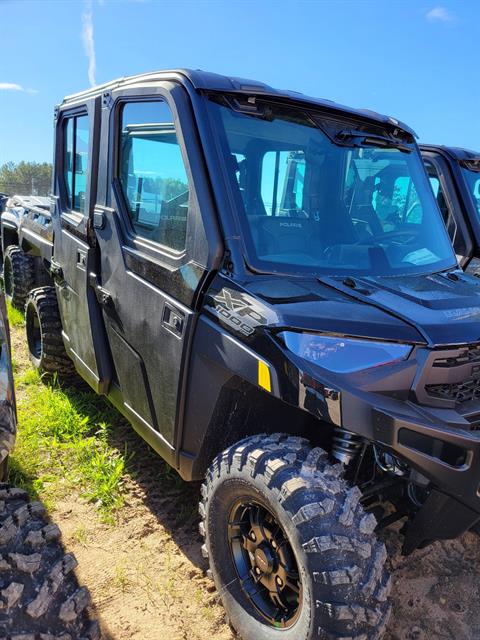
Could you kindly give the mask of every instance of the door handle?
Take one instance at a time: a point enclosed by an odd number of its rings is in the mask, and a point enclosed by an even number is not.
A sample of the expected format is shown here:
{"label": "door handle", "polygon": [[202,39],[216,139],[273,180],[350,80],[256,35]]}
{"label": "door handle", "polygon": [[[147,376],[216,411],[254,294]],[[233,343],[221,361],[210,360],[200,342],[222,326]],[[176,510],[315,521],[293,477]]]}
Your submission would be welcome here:
{"label": "door handle", "polygon": [[171,305],[165,301],[162,317],[162,325],[170,331],[179,337],[181,337],[183,334],[185,323],[185,319],[183,313],[176,309]]}
{"label": "door handle", "polygon": [[77,266],[83,269],[85,269],[87,265],[87,252],[79,249],[77,252]]}

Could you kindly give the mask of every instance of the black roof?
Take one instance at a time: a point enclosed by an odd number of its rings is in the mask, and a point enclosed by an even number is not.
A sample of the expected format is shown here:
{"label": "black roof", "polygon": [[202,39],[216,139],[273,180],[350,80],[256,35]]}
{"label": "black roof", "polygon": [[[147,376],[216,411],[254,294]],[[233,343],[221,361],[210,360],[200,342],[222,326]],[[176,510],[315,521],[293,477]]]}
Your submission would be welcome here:
{"label": "black roof", "polygon": [[443,145],[439,145],[421,144],[419,148],[423,151],[428,151],[439,152],[448,155],[455,160],[459,162],[469,162],[480,161],[480,152],[477,152],[459,147],[451,147]]}
{"label": "black roof", "polygon": [[279,90],[259,81],[227,76],[200,70],[179,69],[168,71],[159,71],[121,78],[77,94],[66,97],[62,103],[62,107],[86,97],[90,97],[107,90],[112,90],[123,86],[160,81],[170,79],[176,79],[184,84],[188,84],[197,91],[205,90],[223,92],[260,95],[294,101],[374,121],[385,125],[397,127],[415,136],[415,132],[404,123],[394,118],[366,109],[357,109],[342,105],[330,100],[307,96],[301,93],[289,90]]}

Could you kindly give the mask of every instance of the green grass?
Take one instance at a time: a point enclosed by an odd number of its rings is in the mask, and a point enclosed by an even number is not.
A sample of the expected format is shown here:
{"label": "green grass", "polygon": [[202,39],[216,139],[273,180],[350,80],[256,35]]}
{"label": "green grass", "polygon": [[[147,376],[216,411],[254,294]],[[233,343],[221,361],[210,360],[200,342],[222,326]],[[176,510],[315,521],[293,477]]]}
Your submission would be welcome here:
{"label": "green grass", "polygon": [[25,323],[24,318],[24,313],[20,310],[12,306],[10,302],[7,301],[7,309],[8,313],[9,323],[11,327],[23,327]]}
{"label": "green grass", "polygon": [[44,501],[48,508],[53,508],[57,499],[69,495],[79,495],[84,499],[95,504],[104,520],[112,522],[116,512],[123,504],[122,487],[126,473],[127,451],[120,452],[110,444],[113,424],[119,420],[119,414],[102,399],[91,392],[61,388],[57,383],[45,384],[34,369],[29,368],[16,376],[18,423],[17,443],[10,464],[10,475],[12,483],[28,490],[30,494]]}

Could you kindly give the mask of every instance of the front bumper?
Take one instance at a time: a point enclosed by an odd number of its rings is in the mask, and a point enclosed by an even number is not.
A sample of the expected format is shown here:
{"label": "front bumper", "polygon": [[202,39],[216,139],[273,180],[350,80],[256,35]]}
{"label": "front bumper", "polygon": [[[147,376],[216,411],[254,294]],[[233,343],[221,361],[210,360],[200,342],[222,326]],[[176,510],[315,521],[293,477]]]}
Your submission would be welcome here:
{"label": "front bumper", "polygon": [[321,382],[313,369],[301,374],[302,384],[309,389],[312,400],[308,406],[304,402],[304,408],[320,417],[385,448],[407,462],[411,467],[427,478],[434,487],[480,514],[480,400],[473,395],[464,402],[453,402],[448,398],[429,395],[430,384],[458,384],[458,380],[466,379],[473,366],[480,365],[479,348],[475,349],[475,360],[457,356],[461,349],[432,350],[419,348],[410,360],[391,367],[382,367],[346,376],[332,376]]}
{"label": "front bumper", "polygon": [[469,419],[473,413],[464,415],[454,410],[425,407],[376,394],[355,393],[343,392],[340,398],[343,427],[362,436],[397,456],[429,481],[429,494],[425,502],[406,527],[403,552],[408,554],[433,540],[456,538],[472,528],[480,519],[480,433]]}
{"label": "front bumper", "polygon": [[417,421],[413,421],[384,410],[373,409],[373,439],[387,448],[409,463],[411,467],[423,474],[440,490],[476,512],[480,519],[480,431],[470,431],[445,427]]}

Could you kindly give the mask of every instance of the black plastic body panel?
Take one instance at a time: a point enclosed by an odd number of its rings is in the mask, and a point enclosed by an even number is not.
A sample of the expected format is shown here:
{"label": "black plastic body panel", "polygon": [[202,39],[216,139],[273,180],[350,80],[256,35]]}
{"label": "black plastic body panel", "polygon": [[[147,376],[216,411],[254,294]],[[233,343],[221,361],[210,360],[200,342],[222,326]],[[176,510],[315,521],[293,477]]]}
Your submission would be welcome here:
{"label": "black plastic body panel", "polygon": [[[97,245],[101,258],[101,272],[102,286],[112,298],[111,304],[103,307],[103,317],[118,383],[129,409],[173,446],[179,388],[181,383],[184,348],[193,318],[193,311],[152,283],[149,278],[131,268],[127,259],[128,251],[123,242],[121,227],[117,213],[112,210],[104,210],[105,222],[103,229],[97,231]],[[166,303],[171,305],[183,320],[183,330],[181,335],[176,335],[162,322]],[[147,270],[153,264],[144,257],[142,263]]]}

